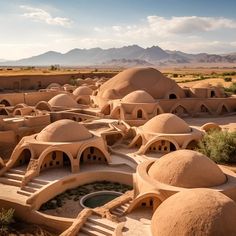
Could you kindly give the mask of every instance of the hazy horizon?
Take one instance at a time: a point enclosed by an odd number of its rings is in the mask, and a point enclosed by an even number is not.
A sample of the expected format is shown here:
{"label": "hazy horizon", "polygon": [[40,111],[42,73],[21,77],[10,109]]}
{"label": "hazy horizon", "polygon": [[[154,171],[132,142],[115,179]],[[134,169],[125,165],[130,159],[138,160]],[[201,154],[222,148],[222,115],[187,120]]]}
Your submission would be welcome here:
{"label": "hazy horizon", "polygon": [[86,49],[98,47],[105,49],[114,47],[117,48],[130,45],[138,45],[145,48],[155,45],[160,47],[165,50],[176,50],[194,54],[203,52],[208,53],[220,54],[236,52],[236,16],[234,12],[236,8],[236,2],[232,0],[225,2],[217,0],[213,2],[209,1],[200,0],[196,2],[184,0],[170,0],[162,1],[156,0],[128,1],[122,0],[118,1],[110,0],[71,0],[67,1],[57,0],[42,0],[38,1],[34,0],[18,0],[6,1],[0,0],[1,13],[0,18],[2,32],[0,40],[0,59],[11,60],[30,57],[50,51],[55,51],[63,53],[75,48],[86,48]]}

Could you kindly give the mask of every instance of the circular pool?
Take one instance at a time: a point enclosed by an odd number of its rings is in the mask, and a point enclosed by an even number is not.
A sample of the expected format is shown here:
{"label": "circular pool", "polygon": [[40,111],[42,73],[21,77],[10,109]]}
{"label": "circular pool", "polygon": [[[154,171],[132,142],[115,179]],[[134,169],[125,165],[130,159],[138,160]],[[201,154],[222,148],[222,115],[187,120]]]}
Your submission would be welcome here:
{"label": "circular pool", "polygon": [[102,206],[107,203],[120,196],[121,196],[122,193],[113,191],[98,191],[86,195],[81,198],[80,201],[81,206],[85,208],[94,208]]}

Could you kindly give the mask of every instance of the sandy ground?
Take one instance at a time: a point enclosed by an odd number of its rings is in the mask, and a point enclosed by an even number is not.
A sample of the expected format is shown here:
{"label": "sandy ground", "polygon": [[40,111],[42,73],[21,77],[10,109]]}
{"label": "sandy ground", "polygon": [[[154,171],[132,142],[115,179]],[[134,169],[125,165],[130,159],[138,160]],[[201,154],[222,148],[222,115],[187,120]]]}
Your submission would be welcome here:
{"label": "sandy ground", "polygon": [[123,232],[123,236],[151,236],[150,226],[151,224],[151,218],[153,213],[151,208],[140,208],[133,211],[133,212],[124,217],[125,225],[124,231]]}

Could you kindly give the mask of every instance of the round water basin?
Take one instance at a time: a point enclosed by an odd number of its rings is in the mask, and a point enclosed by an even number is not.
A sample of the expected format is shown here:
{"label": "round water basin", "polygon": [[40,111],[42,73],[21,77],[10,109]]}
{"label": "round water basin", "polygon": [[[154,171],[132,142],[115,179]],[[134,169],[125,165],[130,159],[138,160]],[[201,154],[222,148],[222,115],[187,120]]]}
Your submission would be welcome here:
{"label": "round water basin", "polygon": [[122,195],[122,193],[113,191],[99,191],[97,192],[91,193],[86,195],[81,198],[80,203],[82,207],[86,208],[94,208],[102,206],[116,198]]}

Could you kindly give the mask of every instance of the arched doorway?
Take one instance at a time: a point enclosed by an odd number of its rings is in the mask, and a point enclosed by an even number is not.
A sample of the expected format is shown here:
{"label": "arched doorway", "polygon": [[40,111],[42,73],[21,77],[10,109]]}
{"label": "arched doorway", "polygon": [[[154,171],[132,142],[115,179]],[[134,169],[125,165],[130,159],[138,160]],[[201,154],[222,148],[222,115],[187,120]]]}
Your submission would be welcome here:
{"label": "arched doorway", "polygon": [[52,151],[52,152],[47,154],[44,158],[40,167],[40,171],[47,170],[45,169],[58,168],[67,168],[69,171],[71,168],[71,161],[69,157],[65,152],[61,151]]}
{"label": "arched doorway", "polygon": [[228,110],[225,105],[222,105],[222,106],[221,110],[220,115],[223,115],[228,113]]}
{"label": "arched doorway", "polygon": [[110,105],[107,105],[103,110],[103,112],[101,112],[105,115],[109,115],[111,111]]}
{"label": "arched doorway", "polygon": [[169,99],[177,99],[177,96],[176,95],[172,93],[173,94],[169,94]]}
{"label": "arched doorway", "polygon": [[147,150],[146,153],[166,153],[171,152],[176,150],[176,146],[170,141],[166,140],[159,140],[155,142],[150,145]]}
{"label": "arched doorway", "polygon": [[10,106],[10,103],[5,99],[3,99],[0,103],[1,104],[5,105],[6,106]]}
{"label": "arched doorway", "polygon": [[31,151],[29,149],[26,149],[22,150],[22,151],[17,159],[17,160],[14,165],[13,167],[23,166],[27,166],[29,164],[31,156]]}
{"label": "arched doorway", "polygon": [[8,114],[6,110],[4,109],[0,109],[0,115],[7,116]]}
{"label": "arched doorway", "polygon": [[213,90],[211,90],[210,96],[211,98],[216,97],[215,91]]}
{"label": "arched doorway", "polygon": [[200,108],[200,112],[203,113],[209,113],[209,109],[204,105],[202,104]]}
{"label": "arched doorway", "polygon": [[174,114],[181,117],[188,116],[188,112],[187,112],[186,108],[185,108],[181,105],[177,106],[172,112]]}
{"label": "arched doorway", "polygon": [[105,156],[102,152],[102,151],[95,147],[91,146],[91,147],[86,148],[82,153],[80,157],[80,164],[88,163],[91,164],[107,164],[107,160]]}
{"label": "arched doorway", "polygon": [[137,110],[137,117],[138,119],[142,119],[143,117],[143,113],[141,109]]}

